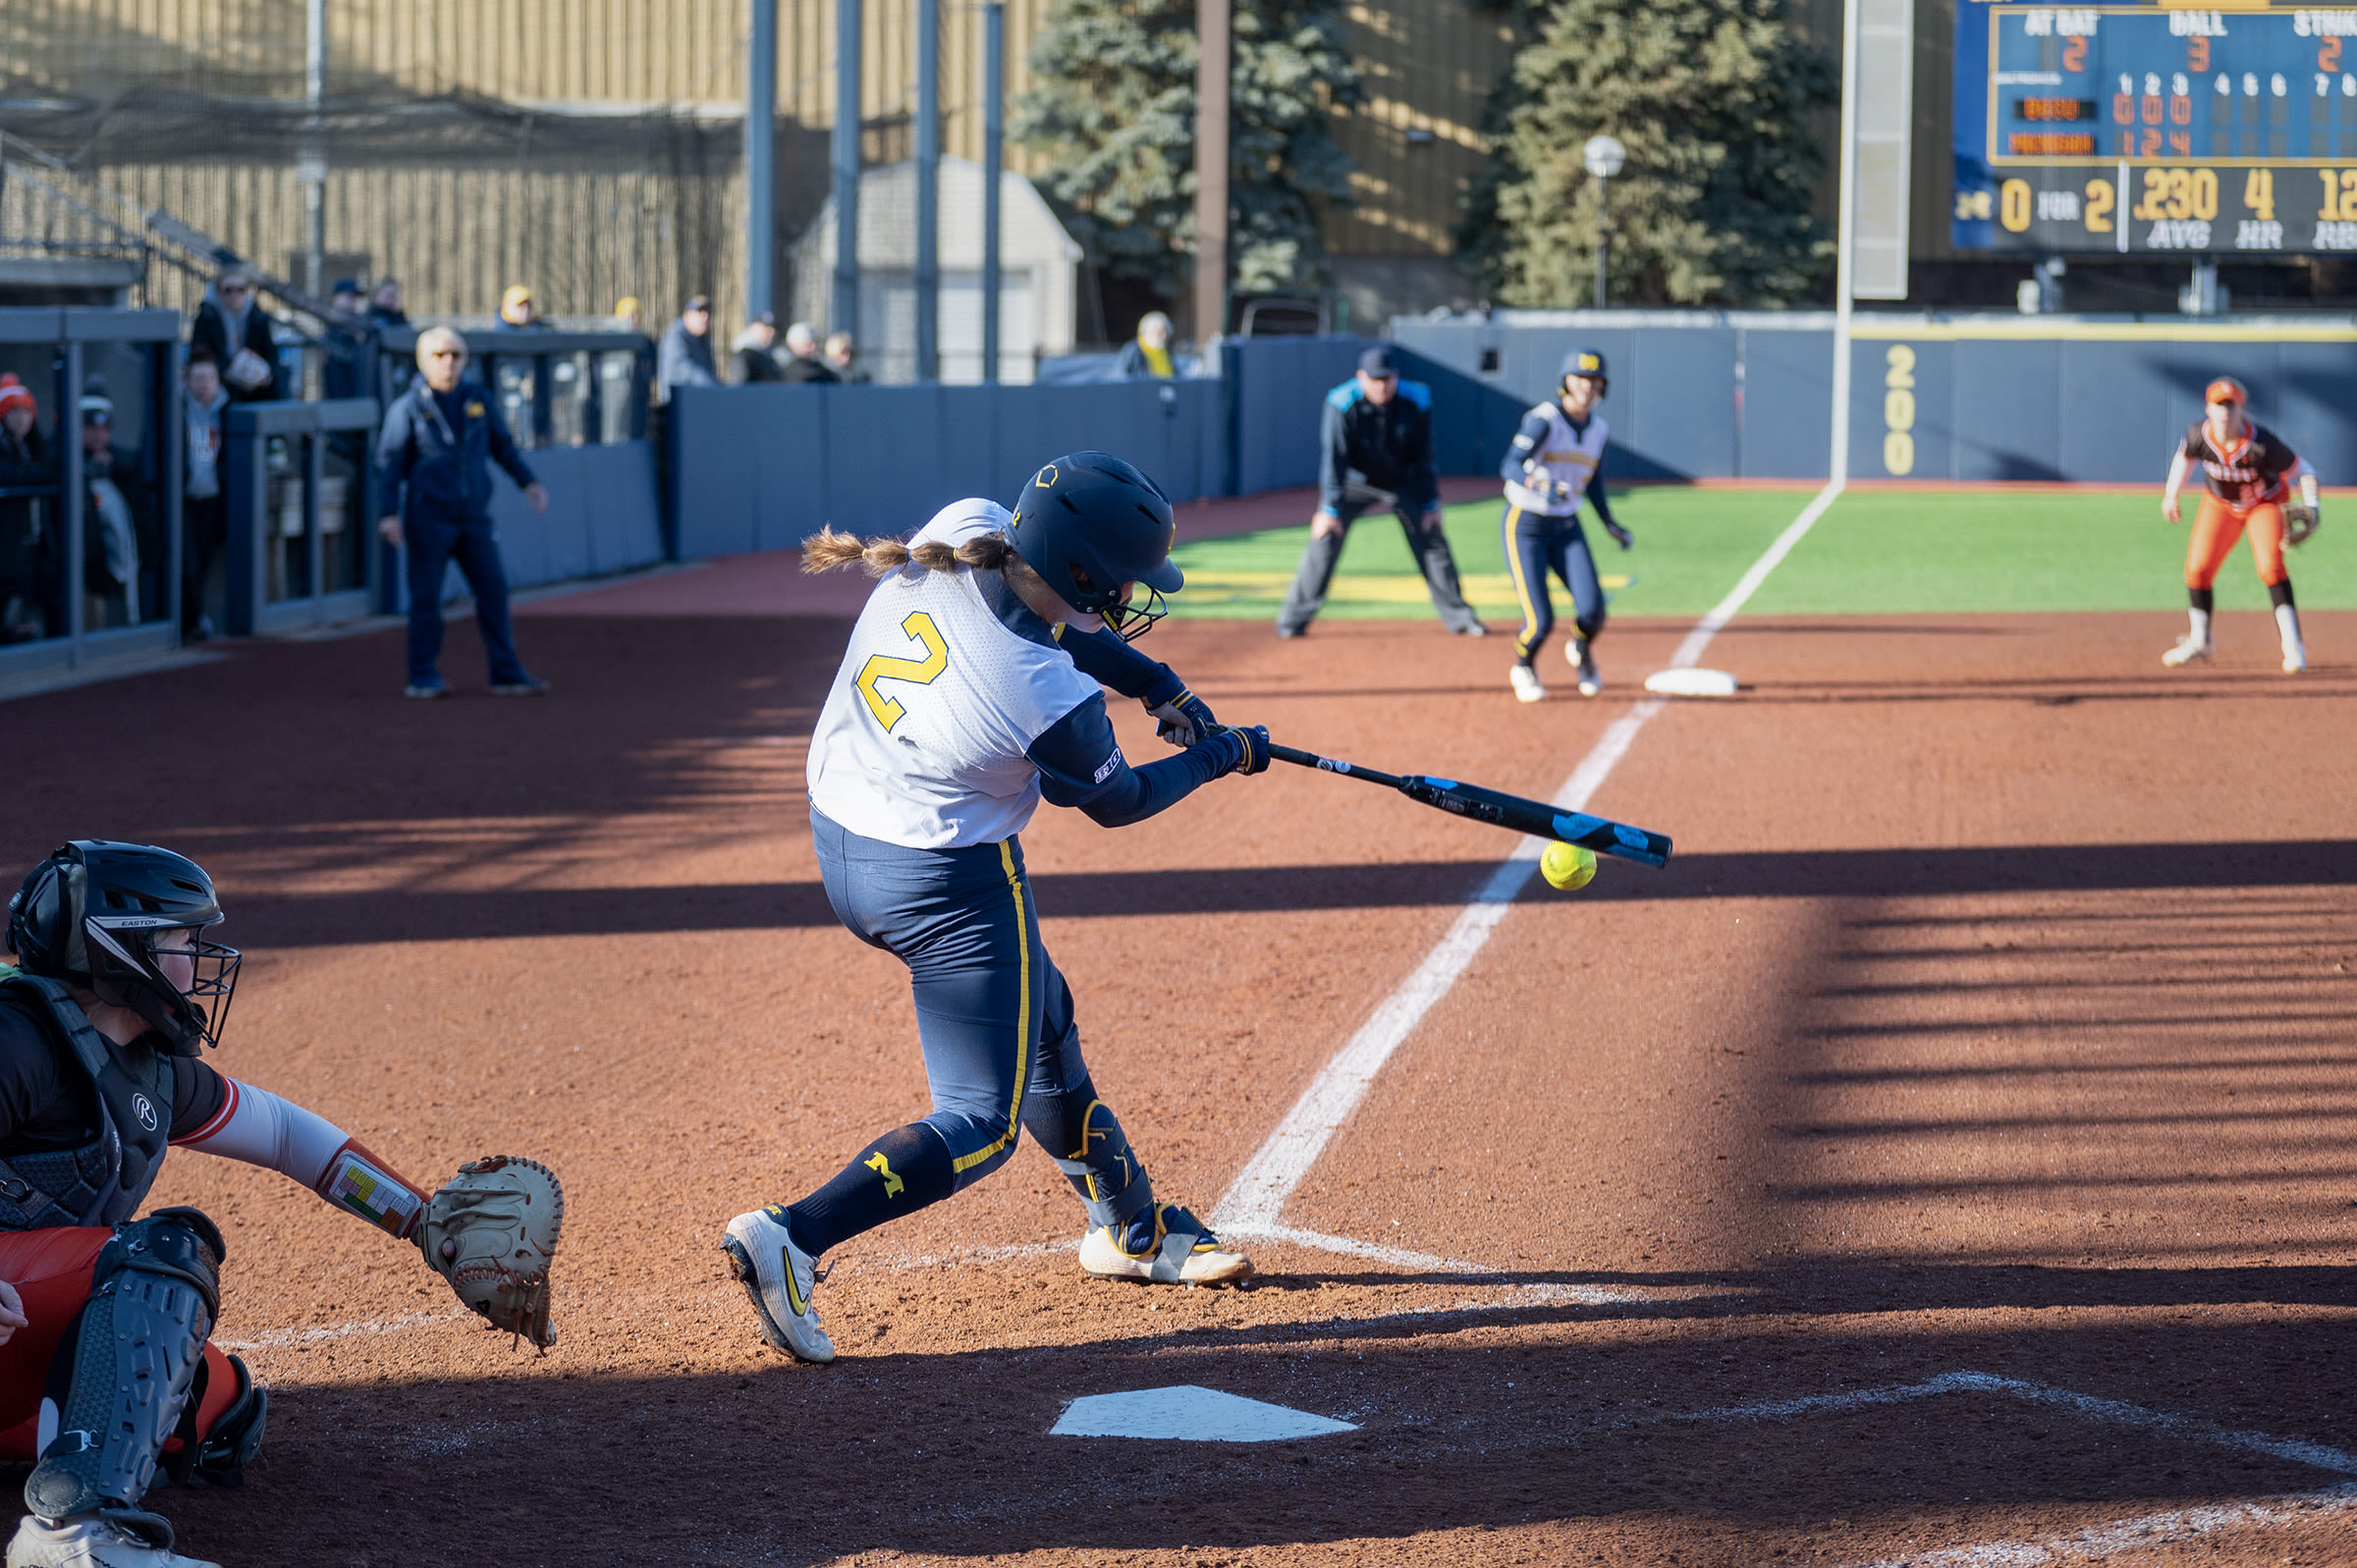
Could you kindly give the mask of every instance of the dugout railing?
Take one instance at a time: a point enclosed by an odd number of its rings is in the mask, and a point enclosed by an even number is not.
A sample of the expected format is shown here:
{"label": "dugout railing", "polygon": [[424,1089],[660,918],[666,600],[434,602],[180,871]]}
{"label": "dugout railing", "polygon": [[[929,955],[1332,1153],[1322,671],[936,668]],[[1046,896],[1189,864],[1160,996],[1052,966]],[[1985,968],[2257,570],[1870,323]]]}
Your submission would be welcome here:
{"label": "dugout railing", "polygon": [[[0,690],[25,687],[90,666],[151,658],[170,650],[178,640],[181,577],[180,491],[183,468],[177,392],[181,319],[171,311],[79,307],[0,307],[0,371],[13,372],[37,401],[34,424],[43,460],[10,475],[0,501]],[[83,436],[84,422],[104,408],[104,439]]]}

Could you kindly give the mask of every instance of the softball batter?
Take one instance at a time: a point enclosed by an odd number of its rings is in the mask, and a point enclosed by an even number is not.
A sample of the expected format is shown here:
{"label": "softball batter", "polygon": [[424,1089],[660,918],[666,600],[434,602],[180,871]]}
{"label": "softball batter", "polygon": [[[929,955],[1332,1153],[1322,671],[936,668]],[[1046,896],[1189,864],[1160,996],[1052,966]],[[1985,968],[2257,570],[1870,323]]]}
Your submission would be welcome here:
{"label": "softball batter", "polygon": [[[1268,767],[1267,730],[1223,729],[1173,673],[1127,646],[1161,615],[1152,600],[1180,586],[1170,505],[1149,479],[1122,460],[1083,451],[1039,469],[1014,514],[985,499],[946,507],[905,545],[824,531],[805,546],[805,570],[861,563],[880,580],[858,621],[812,737],[808,767],[812,831],[832,908],[851,933],[909,966],[933,1112],[874,1139],[816,1193],[736,1217],[722,1243],[771,1343],[809,1363],[830,1362],[836,1353],[811,1303],[819,1259],[842,1241],[948,1197],[1001,1166],[1025,1129],[1069,1177],[1088,1213],[1080,1267],[1100,1276],[1199,1284],[1243,1280],[1253,1268],[1182,1208],[1161,1202],[1080,1054],[1071,991],[1043,948],[1017,836],[1043,798],[1116,828],[1158,814],[1212,779]],[[1180,754],[1132,770],[1115,741],[1100,685],[1143,702]]]}
{"label": "softball batter", "polygon": [[1600,465],[1609,433],[1607,422],[1595,411],[1610,386],[1603,354],[1583,348],[1564,359],[1558,397],[1528,410],[1502,465],[1506,502],[1503,515],[1504,549],[1523,612],[1509,679],[1518,701],[1539,702],[1547,695],[1533,664],[1556,621],[1546,576],[1551,568],[1573,594],[1576,631],[1564,649],[1584,697],[1598,696],[1602,684],[1591,647],[1606,621],[1606,607],[1593,557],[1577,516],[1584,500],[1622,550],[1629,549],[1633,536],[1613,517]]}
{"label": "softball batter", "polygon": [[[2171,524],[2180,520],[2179,490],[2197,463],[2208,484],[2190,533],[2185,574],[2189,600],[2189,631],[2162,656],[2165,666],[2179,667],[2213,658],[2212,619],[2215,577],[2237,539],[2247,531],[2258,575],[2268,589],[2279,632],[2283,671],[2297,674],[2308,666],[2282,547],[2302,543],[2318,524],[2318,479],[2313,469],[2276,435],[2247,418],[2247,393],[2238,381],[2222,377],[2211,382],[2205,392],[2206,417],[2189,427],[2170,466],[2162,511]],[[2292,482],[2300,487],[2300,502],[2286,508]]]}

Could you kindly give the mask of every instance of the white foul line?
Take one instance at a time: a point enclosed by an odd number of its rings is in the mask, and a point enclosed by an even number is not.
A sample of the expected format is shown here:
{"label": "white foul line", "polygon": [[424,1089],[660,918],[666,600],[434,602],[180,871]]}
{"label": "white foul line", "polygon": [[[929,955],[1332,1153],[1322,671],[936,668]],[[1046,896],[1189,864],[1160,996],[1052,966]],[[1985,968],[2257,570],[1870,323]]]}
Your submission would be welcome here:
{"label": "white foul line", "polygon": [[[1279,1230],[1285,1206],[1390,1057],[1471,964],[1536,868],[1545,841],[1527,836],[1486,881],[1436,946],[1325,1065],[1217,1203],[1210,1221],[1214,1229],[1272,1234]],[[1730,590],[1688,633],[1672,658],[1672,667],[1689,667],[1842,492],[1838,475],[1820,491]],[[1614,722],[1551,800],[1560,810],[1582,811],[1647,723],[1667,706],[1660,698],[1645,698]]]}

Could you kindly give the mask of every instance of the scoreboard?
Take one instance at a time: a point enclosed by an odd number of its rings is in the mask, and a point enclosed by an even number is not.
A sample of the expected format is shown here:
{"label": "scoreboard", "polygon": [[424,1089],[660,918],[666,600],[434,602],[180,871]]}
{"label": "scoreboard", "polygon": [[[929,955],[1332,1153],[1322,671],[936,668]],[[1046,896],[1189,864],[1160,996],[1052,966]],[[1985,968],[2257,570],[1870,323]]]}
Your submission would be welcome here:
{"label": "scoreboard", "polygon": [[2218,10],[2160,3],[2068,9],[2004,0],[1956,0],[1952,241],[1958,248],[2026,252],[2283,256],[2357,251],[2357,11],[2242,5]]}

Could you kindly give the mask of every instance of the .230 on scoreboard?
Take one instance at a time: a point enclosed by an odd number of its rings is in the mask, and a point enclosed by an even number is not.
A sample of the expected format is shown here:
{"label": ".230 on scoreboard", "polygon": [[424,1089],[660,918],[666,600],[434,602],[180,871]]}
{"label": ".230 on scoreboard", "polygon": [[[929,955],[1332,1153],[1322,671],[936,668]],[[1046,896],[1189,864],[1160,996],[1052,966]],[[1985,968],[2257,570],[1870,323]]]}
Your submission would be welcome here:
{"label": ".230 on scoreboard", "polygon": [[1960,248],[2054,252],[2302,254],[2357,251],[2357,11],[2242,6],[2222,10],[2157,4],[2061,8],[1996,0],[1958,0],[1952,242]]}

